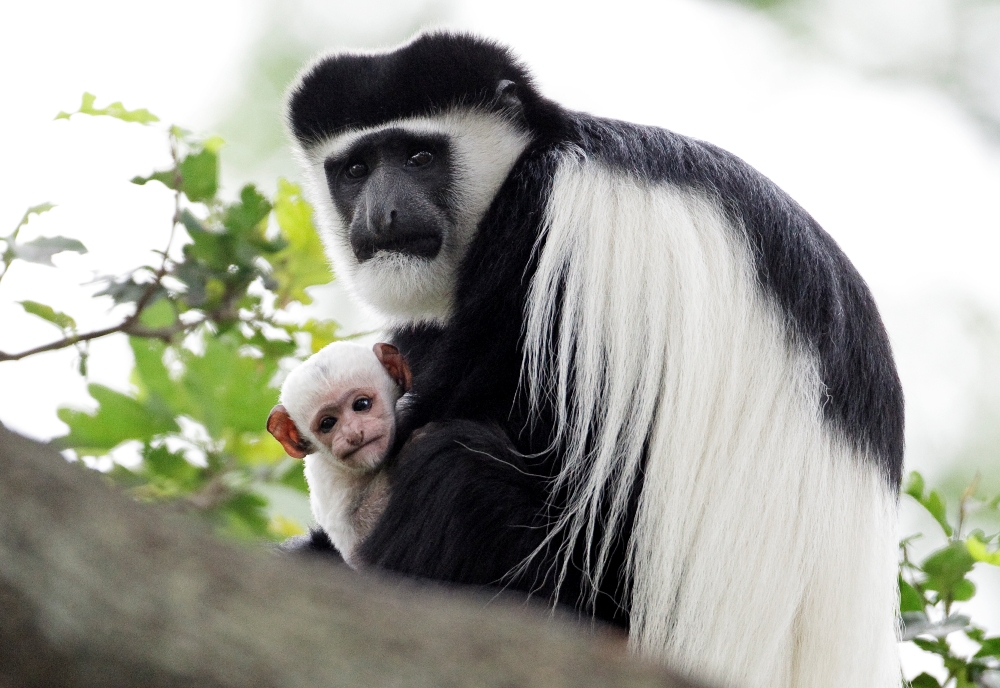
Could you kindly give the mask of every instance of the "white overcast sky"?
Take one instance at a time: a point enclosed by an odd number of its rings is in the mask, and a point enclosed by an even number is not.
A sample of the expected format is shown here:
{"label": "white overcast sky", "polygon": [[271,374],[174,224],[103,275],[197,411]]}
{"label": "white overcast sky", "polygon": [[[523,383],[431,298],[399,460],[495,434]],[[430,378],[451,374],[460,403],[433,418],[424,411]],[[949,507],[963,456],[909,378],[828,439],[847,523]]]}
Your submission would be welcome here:
{"label": "white overcast sky", "polygon": [[[941,457],[954,453],[988,404],[999,403],[1000,363],[972,335],[976,312],[1000,319],[1000,153],[968,116],[941,92],[919,85],[865,77],[796,42],[768,20],[740,7],[713,0],[683,0],[551,3],[538,0],[489,3],[454,0],[431,7],[449,26],[481,32],[510,44],[532,68],[543,91],[568,106],[606,116],[662,126],[718,144],[743,157],[789,192],[836,238],[873,289],[892,337],[908,401],[908,465],[933,474]],[[158,113],[164,120],[208,133],[238,89],[247,52],[262,31],[268,11],[262,1],[94,2],[7,3],[0,12],[0,128],[4,141],[0,180],[0,235],[10,232],[27,206],[50,200],[59,208],[28,226],[27,236],[65,234],[82,239],[91,253],[58,257],[59,269],[20,265],[0,285],[0,351],[20,350],[55,338],[54,329],[23,314],[14,301],[33,298],[81,316],[82,328],[116,321],[79,286],[95,272],[124,271],[166,240],[171,198],[161,189],[129,185],[127,180],[167,161],[159,131],[101,120],[51,121],[58,110],[75,108],[83,91]],[[72,371],[74,355],[63,351],[0,367],[0,422],[41,439],[66,431],[54,415],[57,406],[88,404],[83,382]],[[297,2],[287,5],[303,15],[303,31],[317,33],[329,25],[360,47],[387,22],[412,23],[428,3],[410,0],[395,3]],[[131,359],[124,341],[106,341],[93,345],[92,379],[124,390]]]}

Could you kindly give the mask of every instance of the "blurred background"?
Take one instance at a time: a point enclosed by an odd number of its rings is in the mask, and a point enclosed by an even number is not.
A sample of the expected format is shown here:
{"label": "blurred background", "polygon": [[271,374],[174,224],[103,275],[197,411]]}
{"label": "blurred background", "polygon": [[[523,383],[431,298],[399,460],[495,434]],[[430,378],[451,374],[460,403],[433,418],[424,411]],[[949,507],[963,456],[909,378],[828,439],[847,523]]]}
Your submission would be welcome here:
{"label": "blurred background", "polygon": [[[873,289],[890,333],[907,397],[907,466],[947,489],[951,504],[978,471],[987,493],[1000,489],[1000,0],[682,0],[552,3],[539,0],[481,3],[459,0],[400,0],[366,3],[331,0],[174,0],[168,3],[98,1],[9,3],[0,12],[0,124],[4,137],[0,182],[0,235],[10,233],[28,206],[50,201],[58,206],[25,227],[25,236],[64,234],[84,241],[90,253],[57,255],[57,269],[17,262],[0,287],[0,351],[19,351],[57,338],[52,326],[26,315],[15,302],[33,298],[75,315],[82,330],[118,322],[109,301],[92,298],[94,274],[126,271],[150,257],[169,235],[173,196],[159,185],[134,186],[127,180],[170,162],[162,131],[99,118],[52,121],[59,110],[75,110],[84,90],[97,94],[99,107],[117,99],[196,132],[223,136],[223,183],[232,193],[249,180],[272,192],[278,177],[300,178],[282,123],[283,93],[302,63],[324,49],[389,47],[425,27],[451,27],[479,32],[509,44],[531,67],[543,92],[571,108],[671,129],[726,147],[772,178],[810,211],[841,245]],[[58,406],[92,407],[71,349],[0,365],[0,422],[43,440],[66,433],[54,412]],[[126,390],[132,354],[121,336],[92,343],[89,379]],[[353,332],[378,327],[332,287],[318,290],[311,314],[334,319]],[[1000,568],[978,567],[975,619],[1000,632]],[[933,530],[931,519],[904,497],[902,534]]]}

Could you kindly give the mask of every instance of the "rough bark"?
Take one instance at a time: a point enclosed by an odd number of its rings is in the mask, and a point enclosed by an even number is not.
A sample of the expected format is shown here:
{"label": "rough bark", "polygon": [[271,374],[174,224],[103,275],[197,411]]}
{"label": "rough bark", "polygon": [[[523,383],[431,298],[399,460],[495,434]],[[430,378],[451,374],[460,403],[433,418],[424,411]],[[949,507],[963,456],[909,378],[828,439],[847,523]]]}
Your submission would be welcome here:
{"label": "rough bark", "polygon": [[0,688],[28,687],[207,686],[217,687],[394,686],[508,687],[521,686],[655,686],[693,688],[693,684],[625,657],[620,640],[554,620],[534,609],[352,572],[338,567],[290,560],[215,539],[194,519],[132,501],[106,485],[99,475],[63,460],[59,453],[0,427]]}

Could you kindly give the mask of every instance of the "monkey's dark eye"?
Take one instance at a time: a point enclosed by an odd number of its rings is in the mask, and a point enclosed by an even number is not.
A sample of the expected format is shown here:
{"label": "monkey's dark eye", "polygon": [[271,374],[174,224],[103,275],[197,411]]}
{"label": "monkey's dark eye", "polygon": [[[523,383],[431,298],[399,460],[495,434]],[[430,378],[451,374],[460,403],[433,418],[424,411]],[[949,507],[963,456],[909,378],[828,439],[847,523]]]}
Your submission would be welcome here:
{"label": "monkey's dark eye", "polygon": [[421,151],[411,156],[407,161],[407,166],[412,166],[417,167],[425,165],[431,162],[435,156],[427,151]]}
{"label": "monkey's dark eye", "polygon": [[329,416],[325,416],[320,422],[318,428],[320,432],[326,433],[331,431],[335,425],[337,421],[336,417]]}
{"label": "monkey's dark eye", "polygon": [[353,402],[352,409],[356,412],[366,412],[371,409],[373,402],[371,398],[365,397],[360,397]]}
{"label": "monkey's dark eye", "polygon": [[345,175],[349,178],[355,179],[363,177],[368,174],[369,170],[368,166],[363,163],[355,163],[348,166],[345,171]]}

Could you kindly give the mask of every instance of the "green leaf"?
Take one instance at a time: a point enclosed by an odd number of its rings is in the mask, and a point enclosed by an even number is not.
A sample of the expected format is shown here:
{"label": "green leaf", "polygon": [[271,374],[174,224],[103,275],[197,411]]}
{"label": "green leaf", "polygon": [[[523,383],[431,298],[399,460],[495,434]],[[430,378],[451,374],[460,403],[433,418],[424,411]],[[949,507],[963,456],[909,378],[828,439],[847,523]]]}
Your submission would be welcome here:
{"label": "green leaf", "polygon": [[138,401],[152,405],[170,407],[168,413],[174,417],[187,414],[189,407],[180,384],[171,379],[168,369],[163,362],[163,356],[168,346],[160,340],[130,337],[129,342],[136,363],[132,373],[132,381],[139,390]]}
{"label": "green leaf", "polygon": [[935,519],[949,538],[953,534],[953,529],[947,521],[945,501],[937,491],[931,491],[929,495],[924,496],[925,484],[923,477],[920,473],[913,471],[908,476],[903,492],[911,496],[927,510]]}
{"label": "green leaf", "polygon": [[[174,269],[173,276],[184,284],[186,289],[183,300],[190,308],[200,308],[207,302],[207,283],[212,273],[196,260],[186,260]],[[185,246],[185,254],[188,255],[188,246]]]}
{"label": "green leaf", "polygon": [[903,492],[911,496],[919,502],[923,502],[923,497],[925,486],[924,480],[921,474],[917,471],[913,471],[908,475]]}
{"label": "green leaf", "polygon": [[100,406],[94,415],[63,407],[58,410],[58,417],[71,428],[69,434],[57,439],[60,446],[77,449],[81,453],[104,453],[127,440],[147,441],[160,434],[179,431],[179,427],[170,412],[144,404],[133,398],[99,384],[89,384],[88,391]]}
{"label": "green leaf", "polygon": [[975,538],[985,545],[989,545],[1000,533],[995,534],[991,536],[987,536],[985,532],[980,528],[975,528],[969,532],[966,538],[967,542],[970,538]]}
{"label": "green leaf", "polygon": [[310,346],[312,353],[316,353],[329,344],[338,340],[339,324],[333,320],[322,322],[311,319],[301,326],[302,331],[308,332],[311,336]]}
{"label": "green leaf", "polygon": [[19,244],[14,244],[11,248],[15,258],[28,262],[55,267],[51,259],[53,255],[63,252],[70,251],[82,254],[87,252],[86,248],[79,240],[58,236],[56,237],[39,237],[33,240]]}
{"label": "green leaf", "polygon": [[235,337],[223,336],[207,339],[204,353],[201,357],[189,353],[183,359],[186,369],[181,382],[192,405],[189,415],[204,425],[213,437],[221,438],[230,433],[260,433],[265,426],[269,412],[277,401],[278,391],[268,385],[277,372],[277,360],[245,356],[240,353],[241,344]]}
{"label": "green leaf", "polygon": [[184,209],[181,214],[180,221],[191,235],[211,234],[205,227],[202,222],[187,209]]}
{"label": "green leaf", "polygon": [[976,587],[974,583],[968,579],[964,579],[957,582],[952,589],[952,594],[951,596],[954,601],[967,601],[973,598],[976,591]]}
{"label": "green leaf", "polygon": [[995,657],[1000,658],[1000,637],[993,637],[981,641],[981,646],[978,652],[973,656],[978,657]]}
{"label": "green leaf", "polygon": [[[201,226],[194,217],[185,211],[182,215],[181,219],[193,243],[186,245],[183,250],[185,257],[192,259],[218,273],[225,273],[232,261],[231,239],[221,234],[209,231]],[[204,280],[210,276],[206,274]]]}
{"label": "green leaf", "polygon": [[108,116],[128,122],[133,122],[147,125],[160,119],[145,109],[128,111],[121,102],[114,102],[104,108],[95,108],[96,95],[84,92],[79,110],[73,113],[63,112],[58,113],[55,119],[69,119],[74,114],[84,114],[94,116]]}
{"label": "green leaf", "polygon": [[210,150],[205,149],[188,155],[182,160],[179,169],[182,180],[182,190],[191,202],[200,202],[207,201],[213,198],[218,191],[218,156]]}
{"label": "green leaf", "polygon": [[941,685],[936,678],[925,672],[915,677],[909,684],[914,688],[941,688]]}
{"label": "green leaf", "polygon": [[[111,296],[116,304],[136,303],[142,299],[150,288],[150,284],[142,284],[135,281],[132,276],[117,282],[114,278],[106,277],[102,279],[108,284],[105,288],[94,295],[97,296]],[[154,302],[166,296],[167,292],[163,285],[158,285],[150,298]]]}
{"label": "green leaf", "polygon": [[900,576],[898,579],[900,598],[900,612],[921,612],[924,608],[924,602],[923,598],[917,590]]}
{"label": "green leaf", "polygon": [[938,639],[930,640],[923,638],[913,638],[912,641],[917,647],[927,652],[944,656],[949,656],[949,646],[945,640]]}
{"label": "green leaf", "polygon": [[281,514],[275,514],[272,518],[269,524],[269,531],[282,540],[290,537],[307,533],[307,529],[294,519],[285,516]]}
{"label": "green leaf", "polygon": [[264,510],[268,503],[265,498],[255,493],[240,493],[219,507],[219,511],[223,516],[229,533],[238,537],[253,538],[260,538],[268,535],[269,520]]}
{"label": "green leaf", "polygon": [[202,142],[201,147],[217,155],[221,149],[226,144],[225,140],[218,136],[212,136]]}
{"label": "green leaf", "polygon": [[256,348],[266,357],[274,359],[278,359],[293,355],[297,347],[295,341],[290,338],[286,340],[282,339],[268,339],[261,331],[257,330],[253,334],[247,341],[248,344]]}
{"label": "green leaf", "polygon": [[295,300],[306,305],[313,301],[304,290],[310,286],[328,283],[333,279],[322,244],[312,221],[313,212],[311,207],[302,195],[300,186],[279,178],[274,208],[277,222],[288,245],[269,259],[273,268],[271,276],[278,284],[279,308]]}
{"label": "green leaf", "polygon": [[111,470],[104,475],[117,485],[127,488],[133,488],[141,486],[147,482],[147,478],[141,473],[141,470],[133,470],[119,464],[113,464]]}
{"label": "green leaf", "polygon": [[76,327],[75,320],[68,315],[55,310],[50,306],[33,301],[26,300],[18,302],[27,313],[34,315],[47,321],[55,325],[65,332],[75,331]]}
{"label": "green leaf", "polygon": [[177,314],[169,299],[161,298],[154,301],[149,305],[144,308],[140,315],[140,322],[145,326],[154,329],[159,329],[166,328],[174,324],[177,318]]}
{"label": "green leaf", "polygon": [[182,485],[192,485],[198,482],[200,469],[187,461],[182,451],[172,452],[164,445],[154,447],[147,445],[141,450],[145,469],[151,475],[169,479]]}
{"label": "green leaf", "polygon": [[[262,230],[260,226],[266,219],[271,210],[271,203],[251,184],[247,184],[241,189],[239,202],[233,204],[227,208],[223,221],[224,226],[239,235],[252,235],[255,230]],[[262,239],[262,232],[258,231],[258,236]]]}
{"label": "green leaf", "polygon": [[275,471],[278,482],[285,485],[293,488],[302,493],[308,494],[309,490],[308,485],[304,476],[304,462],[286,457]]}
{"label": "green leaf", "polygon": [[970,625],[970,618],[963,615],[953,614],[938,622],[931,622],[923,611],[916,612],[910,611],[901,613],[901,619],[903,626],[902,640],[912,640],[919,636],[930,636],[940,639],[944,638],[951,633],[964,630]]}
{"label": "green leaf", "polygon": [[156,181],[161,183],[171,190],[177,190],[178,175],[176,171],[172,169],[168,170],[156,171],[146,177],[138,176],[131,178],[131,183],[138,185],[144,185],[151,181]]}
{"label": "green leaf", "polygon": [[244,431],[229,438],[225,449],[237,457],[242,466],[270,465],[279,464],[288,457],[283,449],[265,429],[266,419],[256,432]]}
{"label": "green leaf", "polygon": [[954,531],[947,521],[945,500],[936,490],[932,490],[927,497],[920,502],[939,524],[946,535],[950,537]]}
{"label": "green leaf", "polygon": [[971,639],[976,642],[981,644],[985,638],[985,630],[975,627],[970,628],[965,630],[965,634]]}
{"label": "green leaf", "polygon": [[947,546],[931,554],[922,562],[922,567],[927,577],[924,588],[937,591],[943,596],[958,599],[968,593],[971,583],[964,578],[967,573],[972,570],[975,562],[964,542],[952,542]]}
{"label": "green leaf", "polygon": [[979,538],[974,535],[971,535],[966,541],[966,545],[972,558],[979,562],[983,562],[995,566],[1000,566],[1000,550],[993,552],[989,551],[986,544]]}
{"label": "green leaf", "polygon": [[20,229],[29,222],[32,215],[40,215],[56,207],[54,204],[45,202],[28,208],[17,225],[11,238],[6,240],[10,241],[15,237]]}

